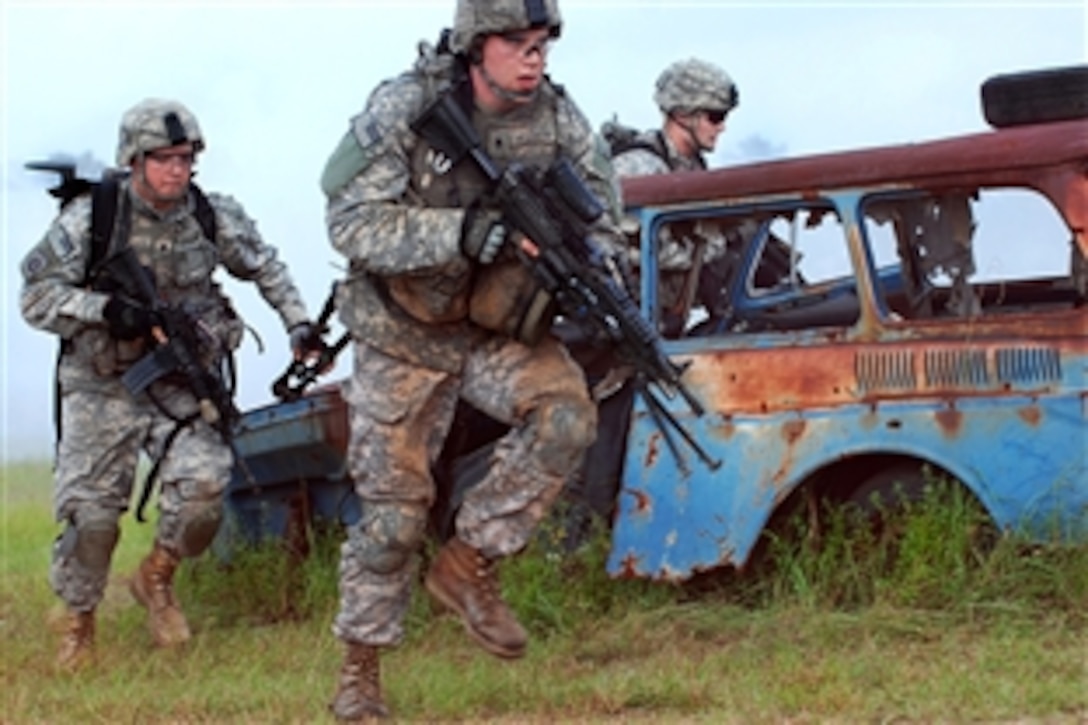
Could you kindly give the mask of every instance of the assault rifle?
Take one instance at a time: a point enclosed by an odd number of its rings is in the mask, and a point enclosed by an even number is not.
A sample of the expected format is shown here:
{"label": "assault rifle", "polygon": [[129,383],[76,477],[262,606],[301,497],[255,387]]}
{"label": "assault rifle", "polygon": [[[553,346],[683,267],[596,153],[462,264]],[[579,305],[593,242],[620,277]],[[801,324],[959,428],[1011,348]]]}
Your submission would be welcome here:
{"label": "assault rifle", "polygon": [[606,343],[613,346],[621,360],[630,365],[635,374],[635,385],[683,471],[688,469],[670,431],[676,431],[705,464],[716,469],[721,463],[710,456],[655,395],[651,384],[670,398],[680,394],[696,417],[704,414],[704,408],[682,381],[683,368],[672,361],[664,352],[659,334],[643,316],[628,292],[614,260],[589,237],[590,226],[605,212],[602,206],[582,180],[568,158],[559,159],[544,171],[516,164],[500,169],[484,150],[474,127],[451,93],[440,95],[411,125],[412,129],[455,165],[468,156],[489,182],[491,195],[502,212],[504,223],[524,236],[517,248],[519,258],[531,271],[538,283],[552,296],[560,313],[573,323],[587,328]]}
{"label": "assault rifle", "polygon": [[105,261],[105,271],[110,280],[120,286],[120,292],[148,310],[155,321],[151,331],[154,348],[129,368],[121,377],[121,382],[131,394],[136,395],[144,391],[154,382],[168,375],[178,373],[197,399],[200,417],[219,431],[225,441],[229,442],[231,421],[235,414],[232,401],[220,376],[205,368],[200,359],[201,342],[199,337],[202,322],[195,321],[182,308],[164,303],[158,293],[148,269],[140,263],[132,247],[127,244]]}
{"label": "assault rifle", "polygon": [[[104,276],[115,289],[113,294],[122,294],[149,311],[154,321],[151,331],[152,349],[121,375],[121,382],[129,393],[135,396],[147,390],[154,382],[171,375],[179,377],[197,399],[198,413],[178,421],[177,433],[185,425],[199,417],[216,430],[229,447],[244,473],[250,474],[234,445],[232,428],[238,413],[221,369],[210,369],[201,362],[201,350],[209,344],[219,344],[211,332],[204,333],[203,322],[194,319],[183,308],[165,303],[158,293],[150,271],[141,264],[132,247],[126,244],[103,262]],[[158,466],[157,461],[149,475],[136,512],[137,520],[143,521],[143,509],[149,497]],[[201,343],[202,332],[209,339],[209,343]],[[162,407],[153,396],[152,401]],[[174,439],[171,435],[167,447]]]}
{"label": "assault rifle", "polygon": [[55,161],[33,161],[25,164],[26,169],[40,171],[50,171],[60,174],[61,180],[57,185],[49,189],[48,193],[57,199],[61,208],[65,206],[73,199],[90,190],[94,182],[77,176],[77,168],[75,162]]}

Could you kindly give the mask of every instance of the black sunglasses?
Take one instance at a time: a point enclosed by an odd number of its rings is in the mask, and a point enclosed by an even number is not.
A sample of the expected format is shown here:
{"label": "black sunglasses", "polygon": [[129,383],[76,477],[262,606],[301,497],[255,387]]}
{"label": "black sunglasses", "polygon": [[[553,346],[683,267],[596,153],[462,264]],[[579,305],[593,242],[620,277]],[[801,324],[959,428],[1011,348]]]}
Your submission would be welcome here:
{"label": "black sunglasses", "polygon": [[706,117],[709,122],[716,125],[722,123],[725,119],[728,112],[724,110],[720,110],[702,109],[702,112]]}

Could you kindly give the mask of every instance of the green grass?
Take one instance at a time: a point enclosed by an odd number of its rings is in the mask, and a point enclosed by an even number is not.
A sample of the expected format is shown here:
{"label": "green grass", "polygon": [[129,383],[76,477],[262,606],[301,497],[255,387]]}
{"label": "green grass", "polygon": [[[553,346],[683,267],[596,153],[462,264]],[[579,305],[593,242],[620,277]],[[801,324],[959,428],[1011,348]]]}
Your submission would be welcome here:
{"label": "green grass", "polygon": [[[793,521],[796,530],[771,542],[766,565],[746,574],[705,577],[686,585],[610,580],[603,570],[608,541],[601,532],[574,555],[558,554],[554,529],[503,570],[506,596],[534,637],[526,660],[510,663],[488,657],[465,636],[459,622],[434,610],[424,594],[413,599],[405,644],[382,659],[386,696],[397,718],[407,721],[506,722],[881,722],[890,721],[1083,722],[1088,716],[1088,550],[1084,547],[1027,547],[1011,539],[992,539],[968,500],[936,493],[909,516],[877,531],[831,511],[818,534]],[[142,613],[125,591],[126,578],[150,544],[153,529],[126,518],[107,597],[100,610],[97,666],[74,677],[53,670],[55,636],[48,623],[56,601],[46,583],[49,548],[58,528],[51,522],[49,465],[21,464],[4,468],[0,608],[2,722],[211,722],[275,723],[329,721],[326,709],[342,652],[329,631],[336,607],[337,537],[318,536],[307,559],[292,558],[274,546],[238,553],[227,567],[211,556],[183,566],[177,588],[196,634],[191,645],[177,652],[153,649]]]}

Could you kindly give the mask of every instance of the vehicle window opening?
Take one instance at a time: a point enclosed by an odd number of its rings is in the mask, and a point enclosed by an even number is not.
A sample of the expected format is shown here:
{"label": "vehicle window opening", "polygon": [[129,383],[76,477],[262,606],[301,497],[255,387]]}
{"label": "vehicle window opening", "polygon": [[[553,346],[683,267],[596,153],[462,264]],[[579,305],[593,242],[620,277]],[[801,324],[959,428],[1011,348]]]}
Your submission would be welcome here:
{"label": "vehicle window opening", "polygon": [[937,317],[971,317],[1024,310],[1042,304],[1068,305],[1084,301],[1077,288],[1077,274],[1083,274],[1083,258],[1074,236],[1053,206],[1039,193],[1025,189],[976,189],[938,195],[872,199],[864,203],[865,237],[868,244],[888,236],[891,227],[902,268],[902,279],[886,291],[889,308],[906,319]]}

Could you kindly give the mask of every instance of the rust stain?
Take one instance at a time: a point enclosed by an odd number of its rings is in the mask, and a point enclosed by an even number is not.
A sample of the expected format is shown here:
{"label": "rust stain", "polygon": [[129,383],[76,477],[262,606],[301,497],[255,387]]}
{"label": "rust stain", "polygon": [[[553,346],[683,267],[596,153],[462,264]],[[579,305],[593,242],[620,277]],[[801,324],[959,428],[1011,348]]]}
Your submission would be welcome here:
{"label": "rust stain", "polygon": [[650,469],[655,465],[660,453],[660,442],[663,435],[659,432],[654,432],[647,438],[647,449],[645,459],[645,466]]}
{"label": "rust stain", "polygon": [[791,420],[782,425],[782,437],[788,446],[794,446],[803,436],[807,426],[806,421],[802,420]]}
{"label": "rust stain", "polygon": [[795,447],[798,441],[803,437],[807,427],[806,420],[792,420],[784,423],[781,429],[781,436],[787,445],[787,449],[780,465],[767,483],[775,494],[783,488],[792,470],[795,457]]}
{"label": "rust stain", "polygon": [[792,468],[792,456],[788,456],[781,466],[777,469],[768,483],[772,492],[776,492],[782,489]]}
{"label": "rust stain", "polygon": [[627,554],[623,559],[621,563],[619,577],[622,578],[636,578],[641,576],[638,571],[638,558],[631,554]]}
{"label": "rust stain", "polygon": [[[735,202],[764,195],[781,193],[808,196],[813,189],[845,188],[884,183],[891,177],[915,186],[947,186],[971,182],[981,176],[999,174],[1011,180],[1010,186],[1028,177],[1043,165],[1069,164],[1078,170],[1088,148],[1088,121],[1078,119],[960,136],[930,141],[840,152],[726,167],[705,172],[629,177],[622,181],[624,202],[631,206],[673,204],[727,198]],[[1057,192],[1074,184],[1068,181],[1056,190],[1050,190],[1050,197],[1059,198]]]}
{"label": "rust stain", "polygon": [[955,437],[959,432],[963,418],[963,413],[957,410],[951,404],[949,407],[935,412],[934,416],[943,433],[949,437]]}
{"label": "rust stain", "polygon": [[1038,406],[1033,405],[1029,406],[1026,406],[1018,410],[1018,415],[1024,422],[1033,427],[1037,427],[1041,420],[1041,412]]}

